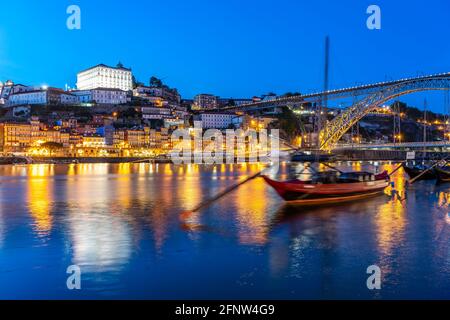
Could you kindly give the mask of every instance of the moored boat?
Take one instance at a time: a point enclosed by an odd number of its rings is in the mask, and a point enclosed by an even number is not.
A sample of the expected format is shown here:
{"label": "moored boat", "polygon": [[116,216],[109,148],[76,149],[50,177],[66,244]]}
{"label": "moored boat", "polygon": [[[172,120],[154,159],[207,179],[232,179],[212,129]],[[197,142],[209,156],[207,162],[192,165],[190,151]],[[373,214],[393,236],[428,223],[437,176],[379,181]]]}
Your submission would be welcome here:
{"label": "moored boat", "polygon": [[403,164],[403,168],[410,178],[411,179],[412,179],[418,176],[424,172],[424,171],[428,170],[427,172],[420,176],[417,180],[433,180],[437,178],[436,173],[434,170],[429,170],[430,169],[426,166],[422,165],[417,165],[412,167],[408,166],[405,164]]}
{"label": "moored boat", "polygon": [[328,171],[315,174],[310,181],[291,180],[282,182],[273,180],[266,176],[262,176],[268,184],[286,201],[291,204],[309,206],[344,202],[362,199],[380,194],[389,184],[389,176],[387,171],[377,175],[366,172],[355,172],[343,173],[332,171]]}
{"label": "moored boat", "polygon": [[450,182],[450,167],[440,167],[442,168],[436,167],[435,170],[438,184],[439,183]]}

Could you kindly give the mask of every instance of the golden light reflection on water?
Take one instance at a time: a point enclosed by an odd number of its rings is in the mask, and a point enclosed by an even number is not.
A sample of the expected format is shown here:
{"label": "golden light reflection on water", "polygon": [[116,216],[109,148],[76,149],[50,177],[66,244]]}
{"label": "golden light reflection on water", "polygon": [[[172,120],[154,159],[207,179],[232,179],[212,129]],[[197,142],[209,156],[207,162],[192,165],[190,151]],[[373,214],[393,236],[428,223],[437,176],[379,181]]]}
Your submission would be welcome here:
{"label": "golden light reflection on water", "polygon": [[[393,182],[395,190],[398,192],[399,196],[394,196],[387,202],[380,205],[374,218],[374,222],[376,229],[376,237],[378,250],[380,254],[380,260],[379,265],[382,269],[384,274],[388,274],[393,272],[393,268],[391,256],[395,254],[394,250],[402,246],[405,240],[405,230],[407,221],[406,214],[406,210],[407,206],[405,197],[406,187],[406,177],[402,168],[391,176],[391,182]],[[387,170],[388,172],[392,172],[396,169],[398,165],[386,164],[381,165],[381,171]],[[392,187],[390,186],[384,190],[386,194],[391,195],[392,193]]]}
{"label": "golden light reflection on water", "polygon": [[438,194],[438,207],[444,209],[448,209],[450,205],[450,194],[449,192],[441,191]]}
{"label": "golden light reflection on water", "polygon": [[67,175],[70,176],[74,176],[76,174],[75,167],[76,167],[75,164],[69,164],[68,166]]}
{"label": "golden light reflection on water", "polygon": [[54,174],[54,166],[52,165],[38,164],[40,165],[32,165],[28,167],[28,172],[29,180],[28,178],[27,198],[29,208],[31,215],[34,220],[35,231],[41,236],[48,235],[52,227],[52,221],[51,208],[53,201],[53,180],[48,177],[55,175]]}
{"label": "golden light reflection on water", "polygon": [[236,203],[235,205],[237,210],[236,214],[238,229],[238,237],[241,244],[265,244],[268,240],[269,228],[267,218],[268,214],[267,205],[266,187],[262,181],[253,181],[249,184],[242,187],[236,195]]}
{"label": "golden light reflection on water", "polygon": [[[197,206],[208,196],[208,192],[202,188],[201,177],[199,173],[200,167],[199,165],[191,164],[186,166],[180,166],[180,168],[184,168],[184,170],[179,170],[182,172],[181,177],[177,182],[180,186],[176,188],[177,198],[182,200],[182,205],[185,209],[185,212],[181,214],[180,218],[181,228],[189,233],[190,238],[193,240],[199,239],[199,235],[195,232],[205,229],[202,223],[202,213],[198,211],[193,212],[189,211]],[[217,176],[217,168],[215,165],[212,170],[213,176]]]}
{"label": "golden light reflection on water", "polygon": [[203,192],[199,175],[197,169],[192,168],[190,165],[185,172],[181,174],[183,178],[176,182],[181,185],[176,188],[177,198],[183,199],[183,206],[190,209],[198,205],[202,200],[202,196]]}
{"label": "golden light reflection on water", "polygon": [[374,218],[376,228],[376,233],[378,249],[383,257],[388,257],[393,253],[392,250],[400,245],[404,242],[404,233],[406,224],[405,207],[399,200],[392,200],[387,203],[382,205],[378,208],[376,216]]}
{"label": "golden light reflection on water", "polygon": [[[267,187],[262,180],[256,179],[245,185],[241,186],[234,197],[235,201],[232,206],[236,208],[236,221],[238,229],[238,239],[241,244],[256,244],[261,245],[267,243],[269,231],[268,210]],[[261,164],[251,164],[243,163],[236,168],[245,176],[240,179],[250,176],[263,170],[265,166]]]}
{"label": "golden light reflection on water", "polygon": [[[439,191],[437,195],[437,201],[438,199],[437,207],[434,213],[436,216],[441,218],[436,222],[435,229],[435,235],[434,240],[437,241],[436,250],[438,252],[440,251],[445,252],[445,246],[448,242],[450,227],[450,192],[444,191]],[[449,261],[448,265],[450,269],[450,254],[448,257]]]}
{"label": "golden light reflection on water", "polygon": [[[223,164],[205,167],[194,165],[187,166],[186,172],[182,179],[177,181],[177,198],[182,200],[182,206],[188,210],[194,208],[202,202],[244,179],[249,176],[261,171],[264,167],[263,165],[242,163],[237,165],[227,165]],[[267,222],[267,206],[266,187],[263,181],[261,180],[240,187],[238,191],[234,191],[216,203],[219,205],[231,208],[238,227],[238,238],[240,243],[245,244],[265,244],[267,240],[269,230]],[[206,209],[182,215],[182,228],[188,231],[194,231],[204,230],[205,226],[202,223],[202,217]],[[202,178],[200,171],[210,171],[210,174]],[[218,182],[211,185],[210,180]]]}

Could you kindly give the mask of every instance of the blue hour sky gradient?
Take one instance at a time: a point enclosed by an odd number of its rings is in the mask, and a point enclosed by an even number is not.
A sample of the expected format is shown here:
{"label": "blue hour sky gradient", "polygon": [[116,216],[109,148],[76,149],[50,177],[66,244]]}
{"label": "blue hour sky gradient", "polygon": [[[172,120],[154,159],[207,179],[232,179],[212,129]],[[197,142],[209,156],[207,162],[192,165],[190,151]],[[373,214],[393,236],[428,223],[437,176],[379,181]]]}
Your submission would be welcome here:
{"label": "blue hour sky gradient", "polygon": [[[398,0],[394,1],[382,0],[303,1],[299,0],[232,0],[222,1],[190,0],[131,0],[127,1],[109,0],[15,0],[3,2],[0,12],[0,80],[12,79],[16,82],[32,85],[47,84],[53,86],[76,85],[76,72],[99,63],[115,65],[119,61],[131,68],[139,81],[147,82],[151,74],[160,77],[171,86],[177,87],[186,99],[200,92],[213,93],[225,97],[250,97],[271,91],[280,94],[290,91],[306,93],[323,89],[323,49],[325,35],[331,38],[330,88],[335,88],[432,73],[450,72],[450,2],[446,0]],[[401,98],[409,103],[422,107],[423,98],[429,98],[431,109],[443,112],[443,93],[428,93]],[[372,4],[380,5],[382,12],[382,30],[369,31],[366,26],[366,8]],[[68,30],[66,26],[66,8],[72,4],[80,5],[83,24],[81,30]]]}

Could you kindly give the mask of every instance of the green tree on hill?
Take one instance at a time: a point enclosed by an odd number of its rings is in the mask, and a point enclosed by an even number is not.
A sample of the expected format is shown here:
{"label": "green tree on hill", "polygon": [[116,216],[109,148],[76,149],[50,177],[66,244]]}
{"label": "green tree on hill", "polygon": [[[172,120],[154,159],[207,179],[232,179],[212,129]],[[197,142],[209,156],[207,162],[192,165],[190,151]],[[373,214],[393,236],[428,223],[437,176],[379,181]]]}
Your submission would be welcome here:
{"label": "green tree on hill", "polygon": [[278,115],[279,129],[285,134],[287,139],[292,141],[298,136],[302,134],[301,129],[302,125],[300,120],[293,112],[293,111],[286,107],[282,109],[282,113]]}
{"label": "green tree on hill", "polygon": [[162,80],[154,76],[153,75],[150,79],[150,86],[155,87],[162,87],[163,85],[163,84]]}

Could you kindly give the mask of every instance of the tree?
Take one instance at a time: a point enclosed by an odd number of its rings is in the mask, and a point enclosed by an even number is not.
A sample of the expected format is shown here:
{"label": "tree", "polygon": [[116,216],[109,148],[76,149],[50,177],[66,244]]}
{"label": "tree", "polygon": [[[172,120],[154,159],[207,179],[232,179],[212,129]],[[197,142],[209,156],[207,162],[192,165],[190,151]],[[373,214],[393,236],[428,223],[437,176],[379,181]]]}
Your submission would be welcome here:
{"label": "tree", "polygon": [[133,89],[134,89],[139,86],[144,86],[144,83],[141,82],[136,79],[134,75],[132,77],[132,83]]}
{"label": "tree", "polygon": [[279,129],[280,129],[285,133],[286,137],[288,140],[292,140],[296,138],[297,136],[302,134],[301,127],[302,129],[302,124],[298,117],[288,108],[282,108],[282,113],[278,115],[279,121]]}
{"label": "tree", "polygon": [[119,112],[119,118],[128,118],[126,119],[134,118],[138,118],[140,114],[135,108],[129,108],[126,110],[122,110],[124,111]]}
{"label": "tree", "polygon": [[52,156],[53,155],[55,151],[60,150],[64,147],[63,146],[61,143],[51,142],[46,142],[41,145],[41,148],[46,149],[49,151],[50,156]]}
{"label": "tree", "polygon": [[162,80],[157,78],[158,77],[152,76],[150,79],[150,86],[157,87],[162,87],[163,85],[163,84]]}
{"label": "tree", "polygon": [[53,142],[49,141],[51,142],[46,142],[41,145],[41,147],[49,149],[58,149],[63,148],[63,145],[61,143]]}
{"label": "tree", "polygon": [[302,95],[298,92],[293,92],[295,93],[289,92],[286,93],[282,96],[285,97],[290,97]]}

